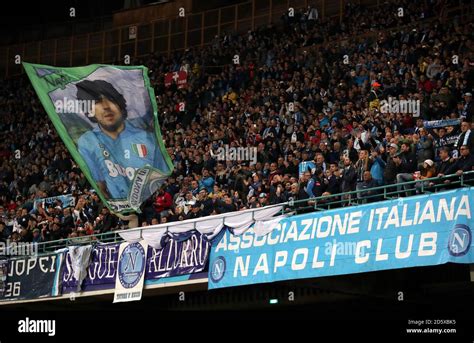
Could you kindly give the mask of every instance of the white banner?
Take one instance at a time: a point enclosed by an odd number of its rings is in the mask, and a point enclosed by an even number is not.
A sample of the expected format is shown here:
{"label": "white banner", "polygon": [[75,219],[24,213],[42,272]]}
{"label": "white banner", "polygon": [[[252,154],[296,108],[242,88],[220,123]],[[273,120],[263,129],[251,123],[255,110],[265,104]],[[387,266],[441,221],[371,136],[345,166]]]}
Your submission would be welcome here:
{"label": "white banner", "polygon": [[145,275],[148,245],[142,241],[143,242],[127,243],[122,243],[119,250],[114,299],[114,303],[119,302],[126,302],[140,300],[142,296],[143,287]]}
{"label": "white banner", "polygon": [[[216,215],[195,219],[191,219],[180,222],[175,222],[144,227],[139,229],[119,231],[119,235],[125,240],[130,243],[138,242],[143,240],[156,249],[160,249],[163,237],[167,235],[177,236],[196,230],[210,240],[216,237],[226,225],[232,233],[237,236],[244,234],[255,222],[270,220],[275,215],[282,212],[284,206],[280,204],[266,207]],[[266,231],[262,235],[268,234],[271,231]]]}

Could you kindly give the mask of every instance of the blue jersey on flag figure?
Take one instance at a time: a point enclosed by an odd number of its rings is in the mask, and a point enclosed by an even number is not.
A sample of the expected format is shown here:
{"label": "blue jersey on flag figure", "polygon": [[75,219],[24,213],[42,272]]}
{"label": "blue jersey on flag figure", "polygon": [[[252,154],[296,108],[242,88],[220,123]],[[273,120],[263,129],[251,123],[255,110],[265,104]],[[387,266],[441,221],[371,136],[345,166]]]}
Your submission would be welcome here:
{"label": "blue jersey on flag figure", "polygon": [[95,101],[94,113],[89,113],[89,119],[93,122],[98,124],[96,128],[83,134],[78,141],[78,150],[90,169],[92,177],[107,198],[120,199],[126,199],[137,170],[146,166],[150,166],[159,170],[166,175],[170,171],[157,143],[153,133],[133,126],[127,119],[126,101],[122,95],[108,82],[101,80],[85,80],[76,84],[78,100]]}
{"label": "blue jersey on flag figure", "polygon": [[312,161],[304,161],[299,163],[299,177],[301,178],[304,174],[304,173],[308,171],[312,174],[314,174],[316,167],[315,163]]}

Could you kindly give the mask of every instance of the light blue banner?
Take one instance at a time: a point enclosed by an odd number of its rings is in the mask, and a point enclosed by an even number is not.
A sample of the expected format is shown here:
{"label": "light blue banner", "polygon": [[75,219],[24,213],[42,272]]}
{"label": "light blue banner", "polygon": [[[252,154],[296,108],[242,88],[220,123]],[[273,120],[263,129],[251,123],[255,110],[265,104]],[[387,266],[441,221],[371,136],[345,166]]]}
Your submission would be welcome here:
{"label": "light blue banner", "polygon": [[41,204],[45,207],[49,206],[50,204],[54,204],[56,200],[60,200],[62,204],[62,208],[73,207],[75,206],[75,198],[71,195],[73,194],[68,194],[64,195],[61,195],[47,198],[35,199],[33,209],[36,210],[38,209],[38,205]]}
{"label": "light blue banner", "polygon": [[474,225],[471,210],[474,206],[474,188],[465,188],[456,190],[389,201],[306,214],[286,218],[275,224],[275,230],[264,236],[256,236],[252,227],[241,236],[234,236],[227,230],[220,240],[214,242],[211,251],[209,270],[209,289],[295,279],[366,272],[372,271],[443,264],[448,262],[461,263],[474,263],[471,229]]}

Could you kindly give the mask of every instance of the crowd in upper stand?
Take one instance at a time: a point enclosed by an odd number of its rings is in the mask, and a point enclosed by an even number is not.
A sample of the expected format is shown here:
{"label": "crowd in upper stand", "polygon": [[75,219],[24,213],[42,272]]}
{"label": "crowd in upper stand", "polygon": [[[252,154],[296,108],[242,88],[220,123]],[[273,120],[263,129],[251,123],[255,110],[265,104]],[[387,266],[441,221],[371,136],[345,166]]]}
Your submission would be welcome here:
{"label": "crowd in upper stand", "polygon": [[[279,203],[359,190],[350,203],[377,201],[372,187],[418,181],[401,195],[411,195],[433,186],[429,178],[471,171],[474,165],[473,104],[474,66],[472,22],[458,18],[445,18],[447,3],[443,1],[404,1],[383,3],[385,16],[380,15],[381,9],[347,4],[341,24],[338,19],[321,18],[310,8],[296,12],[294,17],[283,16],[278,23],[241,34],[224,33],[204,48],[186,50],[167,57],[152,53],[147,59],[134,61],[150,67],[150,78],[156,93],[163,139],[175,166],[173,174],[155,195],[143,204],[140,226],[177,221]],[[0,82],[0,240],[36,242],[84,236],[123,228],[128,225],[105,207],[69,154],[44,111],[26,76]],[[256,160],[220,159],[220,148],[255,149]],[[174,85],[165,88],[163,73],[185,69],[188,75],[186,87],[179,89]],[[72,193],[76,205],[68,206],[59,200],[44,206],[35,206],[35,200]],[[394,108],[396,102],[414,105],[409,108]],[[403,17],[396,15],[399,7],[404,9]],[[239,64],[233,63],[238,54]]]}

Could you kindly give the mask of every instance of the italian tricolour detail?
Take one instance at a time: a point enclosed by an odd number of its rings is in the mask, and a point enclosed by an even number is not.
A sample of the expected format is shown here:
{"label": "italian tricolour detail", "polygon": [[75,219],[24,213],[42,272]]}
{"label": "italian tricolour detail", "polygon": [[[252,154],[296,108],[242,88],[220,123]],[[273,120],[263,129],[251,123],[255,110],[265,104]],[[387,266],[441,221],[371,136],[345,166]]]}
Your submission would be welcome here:
{"label": "italian tricolour detail", "polygon": [[134,144],[133,147],[135,153],[140,157],[142,157],[142,158],[147,156],[147,148],[145,144]]}

